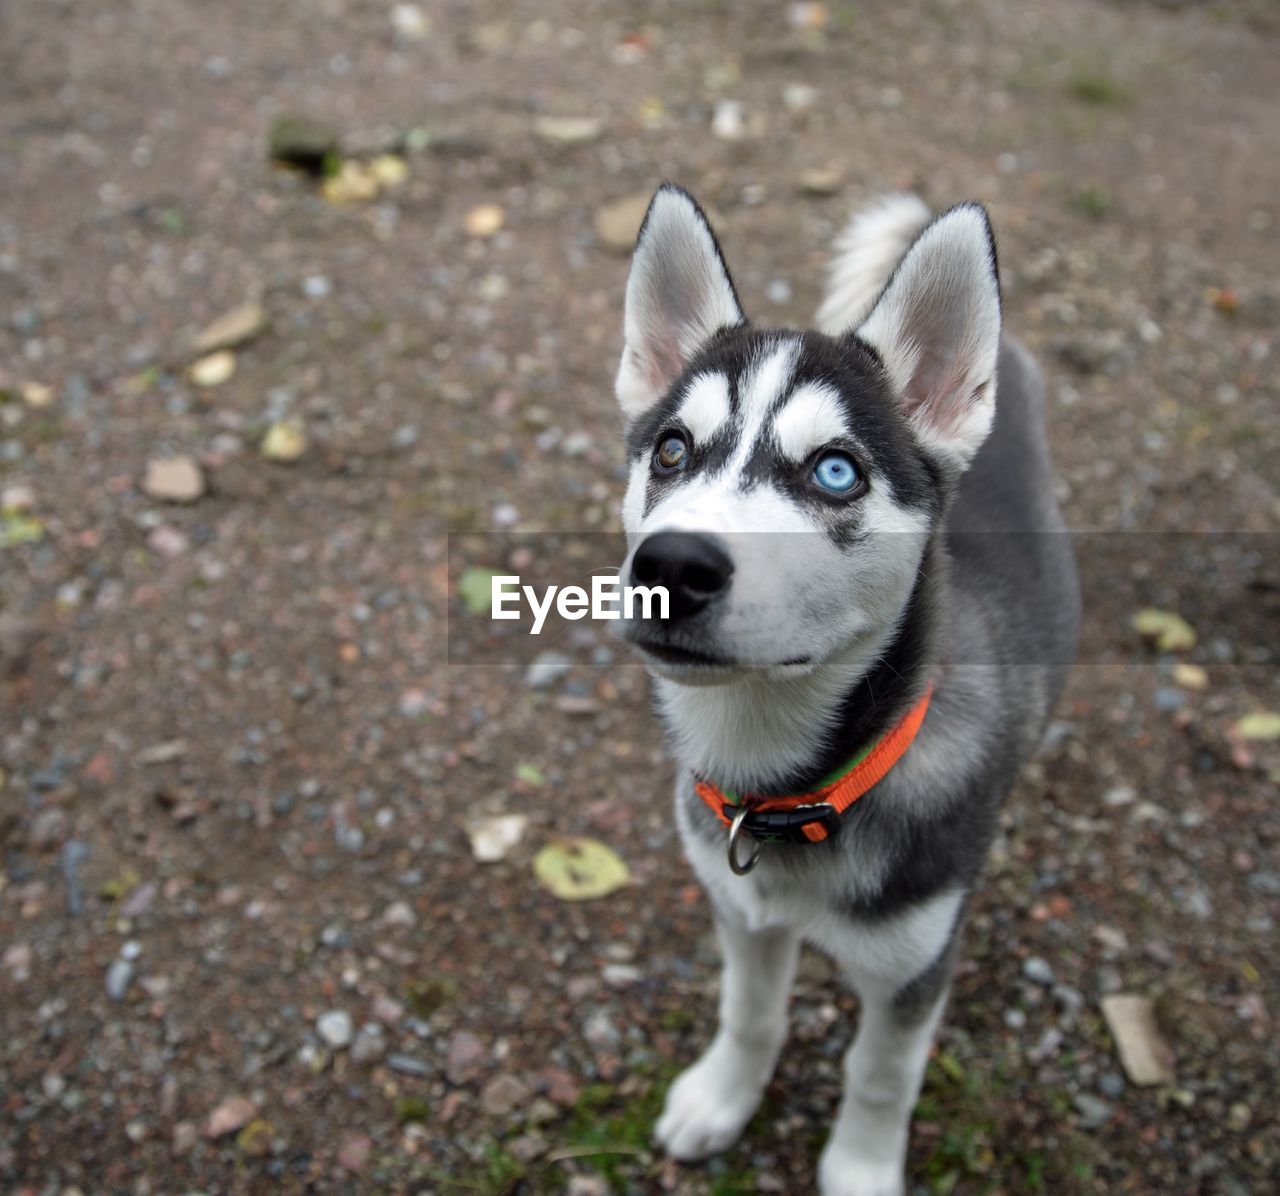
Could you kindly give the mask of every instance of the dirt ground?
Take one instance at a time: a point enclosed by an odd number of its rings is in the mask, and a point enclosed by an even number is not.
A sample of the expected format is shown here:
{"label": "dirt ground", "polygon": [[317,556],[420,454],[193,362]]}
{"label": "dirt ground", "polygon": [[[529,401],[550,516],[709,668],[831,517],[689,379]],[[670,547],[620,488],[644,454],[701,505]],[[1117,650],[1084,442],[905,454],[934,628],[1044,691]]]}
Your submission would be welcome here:
{"label": "dirt ground", "polygon": [[[676,178],[712,207],[749,312],[762,323],[803,324],[816,305],[827,245],[853,205],[885,188],[915,188],[935,205],[973,196],[989,204],[1000,243],[1008,325],[1037,352],[1052,382],[1055,453],[1069,521],[1123,547],[1093,574],[1084,653],[1047,744],[1011,801],[918,1113],[909,1167],[915,1193],[1265,1193],[1280,1183],[1277,920],[1280,916],[1280,749],[1257,714],[1280,708],[1277,322],[1280,317],[1280,25],[1274,4],[863,0],[857,4],[457,2],[181,0],[5,0],[0,17],[0,1186],[14,1192],[809,1192],[856,1009],[818,956],[804,962],[793,1035],[763,1110],[736,1151],[702,1168],[676,1168],[652,1152],[648,1134],[667,1079],[710,1035],[716,983],[705,904],[679,851],[668,809],[671,775],[638,670],[601,639],[592,665],[542,671],[447,664],[447,531],[612,529],[624,478],[613,394],[626,256],[595,223],[602,206]],[[633,884],[594,903],[562,903],[536,883],[533,854],[566,833],[603,840],[628,863]],[[1131,1084],[1100,1009],[1115,992],[1149,997],[1175,1062],[1172,1083]],[[269,162],[268,132],[286,114],[335,130],[358,198]],[[269,323],[235,350],[235,375],[216,387],[191,381],[192,336],[221,312],[256,299]],[[1156,653],[1129,626],[1137,605],[1180,610],[1201,634],[1192,651]],[[498,812],[528,815],[524,837],[500,863],[476,862],[464,826]],[[203,470],[185,504],[154,497],[147,462],[187,456]],[[1197,546],[1178,569],[1136,568],[1159,532]]]}

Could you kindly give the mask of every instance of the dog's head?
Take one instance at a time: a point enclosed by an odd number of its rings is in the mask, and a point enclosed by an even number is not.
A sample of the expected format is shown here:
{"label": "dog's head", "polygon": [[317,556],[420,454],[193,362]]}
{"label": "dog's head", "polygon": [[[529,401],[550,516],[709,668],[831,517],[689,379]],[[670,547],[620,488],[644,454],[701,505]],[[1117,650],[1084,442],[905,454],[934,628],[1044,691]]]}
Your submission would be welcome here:
{"label": "dog's head", "polygon": [[838,336],[757,329],[748,324],[713,232],[703,212],[684,191],[668,185],[656,192],[638,239],[626,291],[625,346],[615,389],[626,417],[630,478],[623,511],[629,550],[622,577],[627,584],[667,587],[669,618],[625,620],[620,630],[662,677],[690,684],[723,683],[759,669],[776,676],[800,675],[835,657],[874,655],[892,633],[912,590],[925,549],[957,479],[991,430],[1000,325],[999,295],[989,222],[976,204],[953,208],[927,226],[900,262],[868,316]]}

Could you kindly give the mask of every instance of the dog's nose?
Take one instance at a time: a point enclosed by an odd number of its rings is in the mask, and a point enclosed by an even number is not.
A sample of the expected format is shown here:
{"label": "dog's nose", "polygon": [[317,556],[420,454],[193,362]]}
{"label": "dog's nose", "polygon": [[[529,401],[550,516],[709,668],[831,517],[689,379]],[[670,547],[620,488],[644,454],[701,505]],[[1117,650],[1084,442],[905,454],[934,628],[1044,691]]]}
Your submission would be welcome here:
{"label": "dog's nose", "polygon": [[669,595],[669,616],[673,621],[695,614],[728,591],[733,571],[733,562],[727,553],[710,537],[691,532],[657,532],[646,538],[635,551],[631,566],[631,584],[665,587]]}

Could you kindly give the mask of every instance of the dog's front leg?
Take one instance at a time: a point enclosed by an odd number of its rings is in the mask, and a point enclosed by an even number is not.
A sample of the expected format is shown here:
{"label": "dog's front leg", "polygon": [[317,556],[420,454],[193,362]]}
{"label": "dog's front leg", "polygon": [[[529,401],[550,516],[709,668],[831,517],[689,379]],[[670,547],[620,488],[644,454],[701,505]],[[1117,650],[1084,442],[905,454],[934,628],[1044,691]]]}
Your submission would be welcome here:
{"label": "dog's front leg", "polygon": [[795,971],[799,941],[795,932],[777,927],[753,933],[731,916],[717,915],[716,924],[723,955],[718,1027],[714,1040],[698,1061],[678,1077],[669,1091],[655,1134],[659,1143],[674,1158],[693,1161],[721,1151],[736,1141],[755,1111],[771,1077],[788,1029],[787,1003]]}
{"label": "dog's front leg", "polygon": [[922,1083],[930,1047],[944,1006],[950,970],[945,964],[936,974],[922,978],[923,982],[895,992],[893,986],[875,982],[856,983],[862,1006],[857,1037],[845,1056],[843,1098],[819,1167],[819,1185],[822,1196],[902,1196],[910,1120]]}

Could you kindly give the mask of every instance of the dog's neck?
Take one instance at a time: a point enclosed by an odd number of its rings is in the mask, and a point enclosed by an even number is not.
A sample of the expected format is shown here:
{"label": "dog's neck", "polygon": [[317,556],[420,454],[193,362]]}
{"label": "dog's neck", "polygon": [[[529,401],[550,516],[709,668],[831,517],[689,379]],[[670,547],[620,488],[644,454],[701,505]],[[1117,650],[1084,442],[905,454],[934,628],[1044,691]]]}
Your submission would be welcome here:
{"label": "dog's neck", "polygon": [[874,640],[862,642],[802,677],[779,680],[749,678],[723,686],[693,688],[658,679],[657,702],[682,764],[722,786],[742,792],[789,794],[809,791],[862,748],[886,733],[927,686],[936,662],[946,563],[936,538],[926,552],[912,592],[896,624]]}

